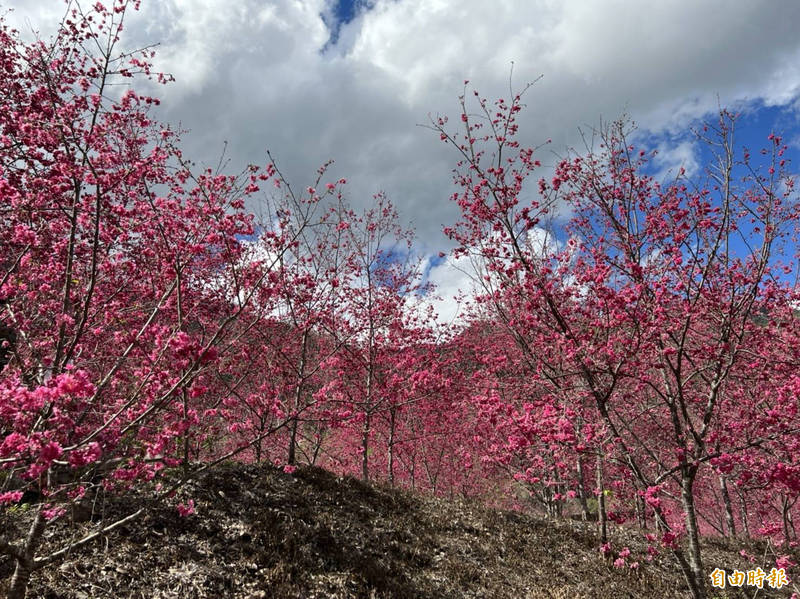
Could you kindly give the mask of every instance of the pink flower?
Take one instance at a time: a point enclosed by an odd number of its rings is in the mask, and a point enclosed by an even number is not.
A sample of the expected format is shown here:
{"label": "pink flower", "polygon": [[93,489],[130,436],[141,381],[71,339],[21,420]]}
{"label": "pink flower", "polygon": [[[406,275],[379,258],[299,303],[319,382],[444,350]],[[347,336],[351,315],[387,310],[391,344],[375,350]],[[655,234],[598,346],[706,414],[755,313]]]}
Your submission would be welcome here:
{"label": "pink flower", "polygon": [[[653,507],[659,507],[662,501],[657,496],[659,489],[658,487],[648,487],[644,494],[644,499],[647,504]],[[671,349],[670,347],[666,349]]]}
{"label": "pink flower", "polygon": [[44,518],[49,521],[53,520],[61,516],[66,513],[66,509],[62,506],[51,506],[41,511],[44,517]]}
{"label": "pink flower", "polygon": [[86,489],[82,484],[74,489],[70,490],[67,495],[71,500],[80,499],[84,497],[86,492]]}
{"label": "pink flower", "polygon": [[620,568],[624,567],[626,561],[622,558],[617,558],[613,563],[614,567],[616,568]]}
{"label": "pink flower", "polygon": [[283,471],[288,474],[293,474],[297,469],[294,465],[290,465],[288,464],[283,467]]}
{"label": "pink flower", "polygon": [[194,501],[190,499],[186,504],[182,503],[177,505],[177,509],[181,517],[185,517],[195,513],[195,506]]}
{"label": "pink flower", "polygon": [[670,532],[665,532],[662,536],[662,544],[666,547],[670,548],[674,548],[677,546],[676,542],[677,534]]}
{"label": "pink flower", "polygon": [[90,442],[85,448],[73,451],[69,456],[69,463],[74,468],[80,467],[90,463],[95,462],[102,456],[102,450],[97,442]]}
{"label": "pink flower", "polygon": [[62,449],[59,444],[54,442],[51,442],[46,445],[42,447],[40,454],[41,459],[46,462],[51,462],[54,460],[59,458],[62,454]]}
{"label": "pink flower", "polygon": [[21,453],[27,447],[29,440],[21,434],[14,432],[12,432],[5,438],[0,446],[0,457],[6,457],[16,453]]}
{"label": "pink flower", "polygon": [[23,494],[21,491],[10,491],[12,492],[0,493],[0,505],[19,502],[22,498]]}
{"label": "pink flower", "polygon": [[56,387],[60,393],[73,395],[85,398],[91,397],[95,390],[95,388],[91,382],[87,373],[82,370],[78,370],[71,373],[62,373],[56,380]]}

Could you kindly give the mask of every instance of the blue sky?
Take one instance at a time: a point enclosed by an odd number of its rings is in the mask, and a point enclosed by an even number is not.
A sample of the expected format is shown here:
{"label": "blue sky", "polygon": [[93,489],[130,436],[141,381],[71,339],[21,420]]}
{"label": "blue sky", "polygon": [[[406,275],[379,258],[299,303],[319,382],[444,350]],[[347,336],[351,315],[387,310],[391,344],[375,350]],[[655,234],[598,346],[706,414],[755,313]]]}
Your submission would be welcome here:
{"label": "blue sky", "polygon": [[[335,45],[338,40],[340,27],[353,21],[359,10],[364,10],[369,8],[369,3],[357,0],[334,0],[332,10],[334,19],[329,19],[328,26],[331,31],[329,45]],[[323,12],[323,18],[327,18]]]}
{"label": "blue sky", "polygon": [[334,10],[336,16],[340,22],[346,23],[351,22],[359,5],[365,5],[365,3],[352,0],[336,0]]}
{"label": "blue sky", "polygon": [[[740,160],[743,149],[747,148],[753,156],[753,165],[765,162],[758,154],[763,148],[771,148],[772,143],[768,138],[770,134],[779,135],[789,147],[784,156],[787,160],[787,170],[789,174],[800,173],[798,162],[800,158],[800,120],[798,110],[792,105],[785,106],[765,105],[762,100],[722,107],[736,114],[734,137],[734,147]],[[701,173],[713,158],[710,147],[698,140],[696,133],[704,124],[715,125],[718,119],[717,113],[707,113],[689,122],[682,128],[672,131],[661,131],[653,132],[645,130],[635,142],[647,149],[664,149],[665,157],[659,155],[651,164],[650,173],[656,175],[664,175],[667,171],[672,172],[678,164],[682,163],[689,173]]]}

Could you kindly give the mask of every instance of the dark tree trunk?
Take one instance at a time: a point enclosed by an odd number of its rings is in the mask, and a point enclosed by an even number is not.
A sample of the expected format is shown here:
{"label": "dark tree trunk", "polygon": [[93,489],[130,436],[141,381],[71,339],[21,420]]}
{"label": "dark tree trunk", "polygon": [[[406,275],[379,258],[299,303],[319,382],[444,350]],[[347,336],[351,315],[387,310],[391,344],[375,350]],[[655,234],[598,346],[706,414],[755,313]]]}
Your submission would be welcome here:
{"label": "dark tree trunk", "polygon": [[589,510],[585,490],[585,477],[584,475],[582,459],[578,456],[577,463],[578,491],[578,496],[581,508],[582,518],[583,522],[589,520]]}
{"label": "dark tree trunk", "polygon": [[15,569],[11,579],[10,585],[7,594],[7,599],[25,599],[27,589],[31,575],[34,570],[34,556],[39,544],[46,525],[46,521],[42,513],[42,507],[40,507],[32,523],[20,555],[16,557]]}
{"label": "dark tree trunk", "polygon": [[388,445],[388,472],[389,482],[391,486],[394,486],[394,450],[395,438],[396,416],[396,408],[390,408],[390,427]]}
{"label": "dark tree trunk", "polygon": [[287,463],[290,465],[295,465],[296,461],[296,448],[297,444],[296,442],[298,426],[298,420],[295,416],[292,420],[290,430],[290,436],[288,450],[288,458]]}
{"label": "dark tree trunk", "polygon": [[365,417],[364,424],[362,431],[362,481],[369,481],[368,455],[370,430],[370,417],[368,413]]}
{"label": "dark tree trunk", "polygon": [[598,455],[596,465],[596,484],[598,491],[598,523],[600,534],[600,544],[607,544],[607,521],[605,499],[604,479],[603,474],[602,459],[600,455]]}
{"label": "dark tree trunk", "polygon": [[724,476],[720,476],[720,484],[722,497],[725,510],[725,515],[727,530],[727,534],[731,537],[736,538],[736,531],[732,507],[731,501],[726,480]]}
{"label": "dark tree trunk", "polygon": [[[0,370],[1,372],[10,361],[14,351],[16,340],[16,334],[14,330],[9,327],[0,324]],[[2,308],[3,303],[0,299],[0,308]]]}
{"label": "dark tree trunk", "polygon": [[745,539],[749,538],[750,536],[746,501],[743,493],[740,491],[738,492],[740,503],[740,517],[742,525],[742,531]]}
{"label": "dark tree trunk", "polygon": [[682,473],[681,490],[681,498],[684,511],[688,548],[688,571],[684,572],[691,590],[693,599],[706,599],[705,584],[705,578],[700,546],[698,528],[693,493],[693,485],[696,472],[692,468]]}
{"label": "dark tree trunk", "polygon": [[636,509],[639,525],[642,530],[647,530],[648,523],[647,522],[647,513],[646,504],[643,497],[636,495]]}

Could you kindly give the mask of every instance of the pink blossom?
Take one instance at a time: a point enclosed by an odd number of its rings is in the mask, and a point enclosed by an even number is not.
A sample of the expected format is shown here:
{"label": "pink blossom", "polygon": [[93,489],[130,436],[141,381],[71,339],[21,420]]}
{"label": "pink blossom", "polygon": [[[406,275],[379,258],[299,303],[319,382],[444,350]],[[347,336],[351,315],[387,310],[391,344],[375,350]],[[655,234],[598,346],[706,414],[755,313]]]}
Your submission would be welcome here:
{"label": "pink blossom", "polygon": [[0,493],[0,505],[8,504],[13,503],[17,503],[21,500],[23,495],[22,491],[11,491],[9,492]]}
{"label": "pink blossom", "polygon": [[178,512],[180,516],[185,517],[195,513],[195,502],[191,499],[184,503],[179,503],[176,507]]}
{"label": "pink blossom", "polygon": [[48,463],[54,460],[59,458],[62,454],[62,448],[58,443],[54,442],[50,442],[42,447],[40,451],[40,457],[43,461]]}
{"label": "pink blossom", "polygon": [[102,451],[98,442],[90,442],[86,447],[74,450],[69,454],[69,463],[73,468],[77,468],[98,461],[102,455]]}
{"label": "pink blossom", "polygon": [[0,446],[0,457],[5,457],[23,452],[30,442],[26,437],[19,433],[16,432],[12,432],[7,435]]}
{"label": "pink blossom", "polygon": [[66,508],[62,506],[49,506],[42,510],[42,514],[46,520],[50,521],[63,516],[66,512]]}

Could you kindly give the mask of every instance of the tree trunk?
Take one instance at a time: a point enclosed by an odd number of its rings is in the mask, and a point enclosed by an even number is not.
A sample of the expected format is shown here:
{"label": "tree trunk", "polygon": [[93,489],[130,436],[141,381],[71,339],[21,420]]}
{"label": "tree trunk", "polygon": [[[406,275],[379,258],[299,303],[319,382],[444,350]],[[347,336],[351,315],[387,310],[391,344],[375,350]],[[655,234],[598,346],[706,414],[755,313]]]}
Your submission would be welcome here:
{"label": "tree trunk", "polygon": [[410,467],[408,468],[410,476],[411,490],[416,492],[416,450],[411,457]]}
{"label": "tree trunk", "polygon": [[749,525],[748,520],[746,501],[743,493],[739,490],[740,510],[740,516],[742,525],[742,529],[745,540],[750,537]]}
{"label": "tree trunk", "polygon": [[395,437],[396,415],[396,408],[390,408],[390,427],[388,445],[388,472],[389,482],[391,486],[394,486],[394,449]]}
{"label": "tree trunk", "polygon": [[15,568],[7,595],[7,599],[25,599],[27,587],[29,582],[32,571],[32,564],[28,561],[24,559],[17,559]]}
{"label": "tree trunk", "polygon": [[369,437],[370,433],[370,415],[366,413],[362,433],[362,480],[366,482],[369,480],[368,464]]}
{"label": "tree trunk", "polygon": [[16,557],[15,569],[11,579],[10,585],[7,594],[7,599],[24,599],[30,579],[30,577],[34,569],[34,556],[37,549],[46,525],[46,521],[42,513],[42,507],[39,507],[36,515],[32,523],[21,554]]}
{"label": "tree trunk", "polygon": [[789,507],[789,499],[785,494],[782,499],[781,508],[782,524],[783,528],[784,540],[787,544],[791,539],[790,530]]}
{"label": "tree trunk", "polygon": [[294,465],[296,461],[296,453],[297,433],[300,407],[303,396],[308,349],[308,344],[310,331],[307,329],[303,331],[302,339],[301,352],[297,370],[298,382],[293,395],[293,400],[294,404],[293,409],[290,439],[288,451],[288,465]]}
{"label": "tree trunk", "polygon": [[636,499],[636,509],[639,525],[642,530],[647,530],[647,513],[646,504],[643,497],[642,497],[637,494]]}
{"label": "tree trunk", "polygon": [[688,547],[688,571],[684,571],[694,599],[706,599],[704,571],[699,540],[699,534],[694,503],[693,490],[694,478],[696,473],[693,469],[682,473],[681,490],[682,505],[684,510]]}
{"label": "tree trunk", "polygon": [[720,485],[723,502],[725,510],[725,517],[728,536],[735,538],[736,536],[736,531],[732,507],[730,496],[728,490],[727,482],[724,476],[720,475]]}
{"label": "tree trunk", "polygon": [[607,544],[607,522],[605,500],[605,493],[603,477],[602,457],[598,454],[596,464],[596,484],[598,491],[598,523],[600,534],[600,544]]}
{"label": "tree trunk", "polygon": [[298,425],[298,421],[296,417],[294,417],[291,424],[290,431],[290,436],[288,450],[288,458],[287,463],[290,465],[295,465],[296,461],[296,441]]}
{"label": "tree trunk", "polygon": [[320,454],[323,443],[324,433],[324,429],[318,430],[318,440],[315,445],[311,463],[312,466],[316,466],[317,461]]}
{"label": "tree trunk", "polygon": [[578,496],[581,508],[582,519],[585,523],[589,518],[589,511],[585,491],[585,480],[583,468],[582,459],[578,456],[577,463],[578,491]]}
{"label": "tree trunk", "polygon": [[[690,564],[681,548],[676,546],[672,548],[672,553],[678,562],[692,593],[693,599],[701,598],[705,599],[705,579],[701,577],[697,585],[697,579]],[[661,507],[657,506],[652,506],[656,530],[662,533],[670,530],[664,513]]]}

